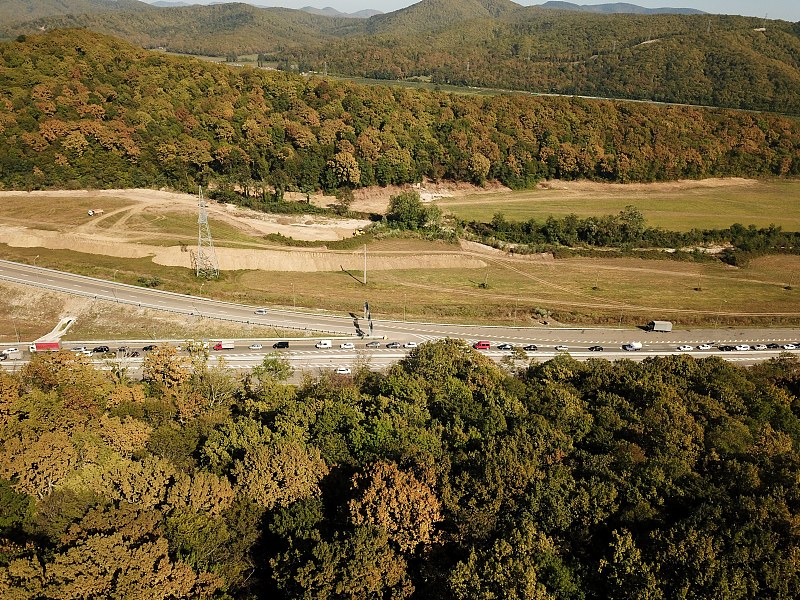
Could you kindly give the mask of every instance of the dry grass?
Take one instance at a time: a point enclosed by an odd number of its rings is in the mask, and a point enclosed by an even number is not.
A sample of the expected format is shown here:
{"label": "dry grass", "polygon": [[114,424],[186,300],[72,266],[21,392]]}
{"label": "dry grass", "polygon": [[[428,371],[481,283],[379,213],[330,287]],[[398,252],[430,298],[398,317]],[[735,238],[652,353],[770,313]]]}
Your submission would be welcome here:
{"label": "dry grass", "polygon": [[640,185],[603,184],[580,182],[552,182],[534,190],[500,193],[489,193],[439,199],[437,203],[442,209],[466,220],[490,221],[496,213],[501,212],[510,221],[524,221],[532,218],[542,221],[551,216],[561,217],[573,213],[583,217],[616,214],[629,204],[637,207],[645,216],[649,225],[675,230],[688,230],[694,228],[723,228],[737,222],[747,225],[766,226],[773,223],[791,231],[800,230],[800,202],[790,200],[800,195],[800,180],[778,180],[760,181],[735,179]]}

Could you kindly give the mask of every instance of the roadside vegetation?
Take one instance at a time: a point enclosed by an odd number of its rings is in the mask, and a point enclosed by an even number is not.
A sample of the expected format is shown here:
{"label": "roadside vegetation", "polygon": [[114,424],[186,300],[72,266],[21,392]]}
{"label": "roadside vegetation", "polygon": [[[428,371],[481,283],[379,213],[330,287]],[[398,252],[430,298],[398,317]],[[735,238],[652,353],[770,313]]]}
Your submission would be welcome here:
{"label": "roadside vegetation", "polygon": [[717,358],[663,357],[642,362],[593,360],[581,364],[566,356],[508,372],[458,340],[424,344],[383,374],[357,368],[352,377],[328,373],[295,386],[283,382],[290,370],[278,356],[245,375],[209,363],[201,351],[188,360],[161,346],[145,358],[143,381],[130,381],[124,370],[98,371],[72,352],[37,356],[16,375],[0,371],[0,591],[4,597],[205,598],[368,598],[470,600],[476,597],[591,599],[707,597],[793,599],[800,593],[800,570],[794,559],[800,548],[790,522],[800,509],[796,483],[800,475],[800,362],[788,355],[747,370]]}

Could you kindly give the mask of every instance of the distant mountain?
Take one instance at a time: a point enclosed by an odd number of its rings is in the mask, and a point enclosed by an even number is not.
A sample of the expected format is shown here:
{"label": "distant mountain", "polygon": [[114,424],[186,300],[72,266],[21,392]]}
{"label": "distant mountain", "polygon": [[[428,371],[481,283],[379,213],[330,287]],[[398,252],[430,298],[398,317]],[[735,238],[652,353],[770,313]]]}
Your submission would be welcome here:
{"label": "distant mountain", "polygon": [[431,32],[450,27],[461,22],[479,19],[493,19],[503,17],[524,7],[510,0],[422,0],[410,6],[393,12],[371,17],[367,23],[367,33],[372,34],[403,34]]}
{"label": "distant mountain", "polygon": [[580,5],[569,2],[555,0],[551,0],[538,6],[542,8],[608,14],[707,14],[703,11],[689,8],[647,8],[632,4],[626,3],[614,3],[591,5]]}
{"label": "distant mountain", "polygon": [[341,12],[331,7],[327,7],[320,9],[311,6],[307,6],[300,9],[302,11],[312,14],[332,17],[355,18],[366,19],[373,16],[383,14],[381,11],[371,9],[367,9],[352,13],[347,13]]}
{"label": "distant mountain", "polygon": [[184,2],[177,0],[158,0],[158,1],[150,3],[154,6],[159,7],[183,7],[188,6],[192,3]]}
{"label": "distant mountain", "polygon": [[108,12],[141,12],[154,9],[150,4],[136,0],[1,0],[0,5],[0,22],[6,24],[23,22],[52,16],[103,13]]}

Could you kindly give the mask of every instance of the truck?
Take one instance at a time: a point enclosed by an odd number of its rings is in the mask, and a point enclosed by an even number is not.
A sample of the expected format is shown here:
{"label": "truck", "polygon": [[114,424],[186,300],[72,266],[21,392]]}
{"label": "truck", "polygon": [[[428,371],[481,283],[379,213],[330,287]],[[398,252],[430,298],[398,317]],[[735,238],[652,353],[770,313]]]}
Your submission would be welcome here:
{"label": "truck", "polygon": [[315,348],[319,349],[332,348],[332,340],[320,340],[315,344]]}
{"label": "truck", "polygon": [[638,342],[631,342],[627,343],[622,346],[623,350],[628,351],[636,351],[641,350],[643,346],[642,343]]}
{"label": "truck", "polygon": [[665,321],[655,320],[648,323],[647,328],[648,331],[659,332],[671,332],[673,327],[672,321]]}
{"label": "truck", "polygon": [[29,347],[30,352],[43,352],[48,351],[53,352],[61,350],[61,346],[60,341],[34,341]]}
{"label": "truck", "polygon": [[235,348],[235,344],[233,340],[213,340],[210,342],[213,350],[217,351],[224,350],[231,350]]}

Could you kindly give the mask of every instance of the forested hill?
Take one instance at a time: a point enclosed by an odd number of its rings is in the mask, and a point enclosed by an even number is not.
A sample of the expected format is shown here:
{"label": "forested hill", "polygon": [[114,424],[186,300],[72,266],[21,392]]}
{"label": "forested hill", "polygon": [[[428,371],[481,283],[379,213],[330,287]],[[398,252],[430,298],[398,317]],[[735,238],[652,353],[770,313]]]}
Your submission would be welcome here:
{"label": "forested hill", "polygon": [[[104,0],[66,0],[57,14],[20,23],[17,17],[27,11],[20,9],[13,15],[0,6],[0,35],[8,39],[55,28],[83,27],[120,37],[143,47],[161,47],[180,52],[221,56],[259,54],[290,70],[328,72],[385,79],[420,78],[437,83],[619,98],[628,98],[781,112],[800,115],[800,24],[743,17],[714,15],[684,15],[598,14],[521,6],[510,0],[424,0],[406,8],[366,19],[330,17],[282,8],[258,8],[245,4],[160,8],[129,0],[114,11],[89,11],[84,7],[117,4]],[[36,10],[34,0],[13,0],[13,4]],[[123,9],[127,6],[144,7],[148,10]]]}
{"label": "forested hill", "polygon": [[199,182],[262,189],[328,190],[419,181],[424,177],[481,183],[490,178],[514,187],[528,186],[543,178],[586,178],[624,182],[726,176],[800,175],[800,123],[797,119],[768,114],[624,102],[515,95],[472,96],[354,84],[250,68],[241,69],[144,50],[117,39],[84,30],[61,30],[0,45],[0,182],[4,187],[25,188],[77,186],[104,187],[170,186],[190,190]]}
{"label": "forested hill", "polygon": [[384,374],[358,368],[352,377],[326,373],[297,387],[283,383],[289,365],[271,356],[245,377],[196,354],[191,365],[171,347],[159,347],[144,358],[144,381],[131,381],[124,372],[96,371],[84,357],[67,352],[36,357],[18,373],[0,372],[0,598],[48,598],[289,600],[312,599],[474,600],[479,599],[582,600],[670,599],[795,600],[800,596],[800,397],[800,364],[795,357],[777,358],[748,370],[715,357],[697,360],[687,355],[632,361],[576,360],[563,356],[510,373],[462,342],[447,340],[420,346]]}

